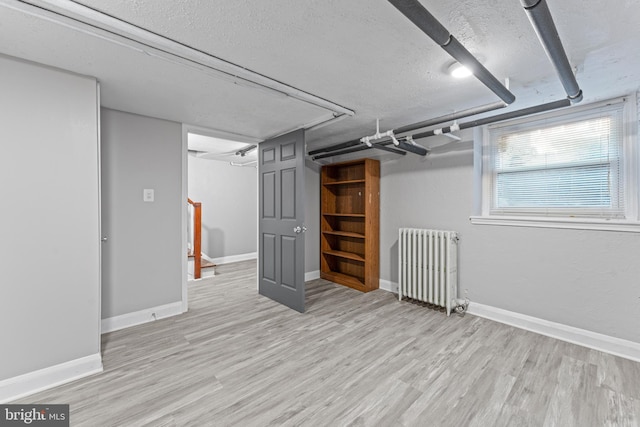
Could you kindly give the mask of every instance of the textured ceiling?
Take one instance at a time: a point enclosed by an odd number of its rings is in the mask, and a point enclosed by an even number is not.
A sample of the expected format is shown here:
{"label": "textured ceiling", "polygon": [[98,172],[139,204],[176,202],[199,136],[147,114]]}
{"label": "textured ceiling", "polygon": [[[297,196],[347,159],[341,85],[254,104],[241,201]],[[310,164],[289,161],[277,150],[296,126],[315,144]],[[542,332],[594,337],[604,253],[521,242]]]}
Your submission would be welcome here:
{"label": "textured ceiling", "polygon": [[[450,78],[444,71],[453,59],[385,0],[267,0],[176,1],[172,0],[82,0],[71,4],[80,5],[250,70],[355,111],[355,115],[307,133],[309,149],[372,134],[379,117],[382,131],[497,100],[496,96],[473,77],[461,81]],[[24,2],[0,0],[0,52],[97,77],[101,83],[103,106],[263,139],[326,118],[328,110],[295,99],[221,79],[205,70],[164,59],[126,46],[126,40],[119,44],[30,13]],[[566,96],[518,0],[448,2],[421,0],[424,6],[500,80],[508,77],[517,101],[508,109],[517,109]],[[637,91],[640,80],[640,11],[636,0],[603,1],[548,0],[549,6],[587,102]],[[40,8],[63,1],[33,0]]]}

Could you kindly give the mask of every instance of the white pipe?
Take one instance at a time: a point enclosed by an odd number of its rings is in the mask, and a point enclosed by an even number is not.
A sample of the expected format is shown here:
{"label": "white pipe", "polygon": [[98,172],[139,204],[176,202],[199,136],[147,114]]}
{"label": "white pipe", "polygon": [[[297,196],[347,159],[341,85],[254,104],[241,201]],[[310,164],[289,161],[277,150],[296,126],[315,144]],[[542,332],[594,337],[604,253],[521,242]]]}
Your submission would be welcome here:
{"label": "white pipe", "polygon": [[255,160],[253,161],[244,163],[230,162],[231,167],[232,166],[236,166],[240,167],[249,166],[254,164],[257,163],[257,160]]}
{"label": "white pipe", "polygon": [[373,141],[383,139],[388,137],[393,139],[395,146],[399,144],[397,140],[395,137],[393,130],[391,130],[381,133],[380,134],[379,129],[375,134],[361,138],[360,141],[370,147],[371,145],[371,141]]}

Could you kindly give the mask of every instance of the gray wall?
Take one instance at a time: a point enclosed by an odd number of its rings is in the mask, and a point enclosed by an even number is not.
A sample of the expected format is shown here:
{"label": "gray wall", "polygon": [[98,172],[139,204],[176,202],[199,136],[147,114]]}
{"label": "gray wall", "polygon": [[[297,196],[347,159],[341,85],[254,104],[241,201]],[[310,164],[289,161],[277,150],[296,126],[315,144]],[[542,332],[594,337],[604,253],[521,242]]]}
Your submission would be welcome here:
{"label": "gray wall", "polygon": [[97,92],[95,80],[15,60],[0,55],[0,140],[3,148],[0,157],[0,260],[0,335],[2,340],[0,380],[100,353],[99,214]]}
{"label": "gray wall", "polygon": [[306,161],[305,174],[305,225],[308,230],[305,234],[305,272],[312,272],[320,270],[320,165],[314,163],[310,161]]}
{"label": "gray wall", "polygon": [[473,153],[471,135],[467,132],[464,144],[454,144],[423,159],[409,154],[405,159],[382,163],[381,196],[381,278],[397,283],[397,228],[405,226],[454,230],[460,232],[459,261],[459,291],[468,290],[471,301],[640,343],[640,261],[640,235],[633,233],[476,225],[471,225],[469,221],[473,206]]}
{"label": "gray wall", "polygon": [[227,162],[199,158],[189,155],[188,160],[188,195],[193,201],[202,203],[202,251],[211,258],[217,258],[252,253],[256,253],[257,219],[257,169],[253,167],[242,167],[232,166]]}
{"label": "gray wall", "polygon": [[[181,183],[182,179],[181,152],[182,143],[181,124],[107,109],[102,109],[102,208],[103,234],[109,238],[103,246],[103,272],[102,315],[103,319],[175,302],[181,301],[182,273],[181,269],[182,255],[181,209],[187,205],[182,200]],[[155,189],[155,201],[151,203],[143,201],[143,189]]]}

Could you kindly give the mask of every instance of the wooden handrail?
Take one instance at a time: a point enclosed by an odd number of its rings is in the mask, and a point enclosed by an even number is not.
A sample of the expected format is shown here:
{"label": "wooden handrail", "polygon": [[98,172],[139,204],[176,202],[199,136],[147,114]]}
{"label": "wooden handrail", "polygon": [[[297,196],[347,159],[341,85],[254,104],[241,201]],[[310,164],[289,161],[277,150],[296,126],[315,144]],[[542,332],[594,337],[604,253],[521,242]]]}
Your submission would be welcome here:
{"label": "wooden handrail", "polygon": [[194,206],[194,222],[193,226],[194,234],[193,250],[194,258],[194,279],[201,279],[201,269],[202,261],[201,257],[202,233],[202,207],[200,202],[194,202],[188,198],[188,203]]}

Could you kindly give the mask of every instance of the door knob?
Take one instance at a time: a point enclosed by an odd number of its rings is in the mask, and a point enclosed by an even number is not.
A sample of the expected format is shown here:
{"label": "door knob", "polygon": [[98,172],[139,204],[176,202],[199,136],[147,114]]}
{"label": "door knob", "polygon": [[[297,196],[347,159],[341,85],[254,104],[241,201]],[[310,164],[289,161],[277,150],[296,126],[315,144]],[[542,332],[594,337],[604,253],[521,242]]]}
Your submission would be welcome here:
{"label": "door knob", "polygon": [[102,237],[101,240],[103,242],[105,242],[109,239],[106,237]]}
{"label": "door knob", "polygon": [[293,231],[297,234],[303,233],[307,231],[307,228],[304,226],[297,226],[293,228]]}

